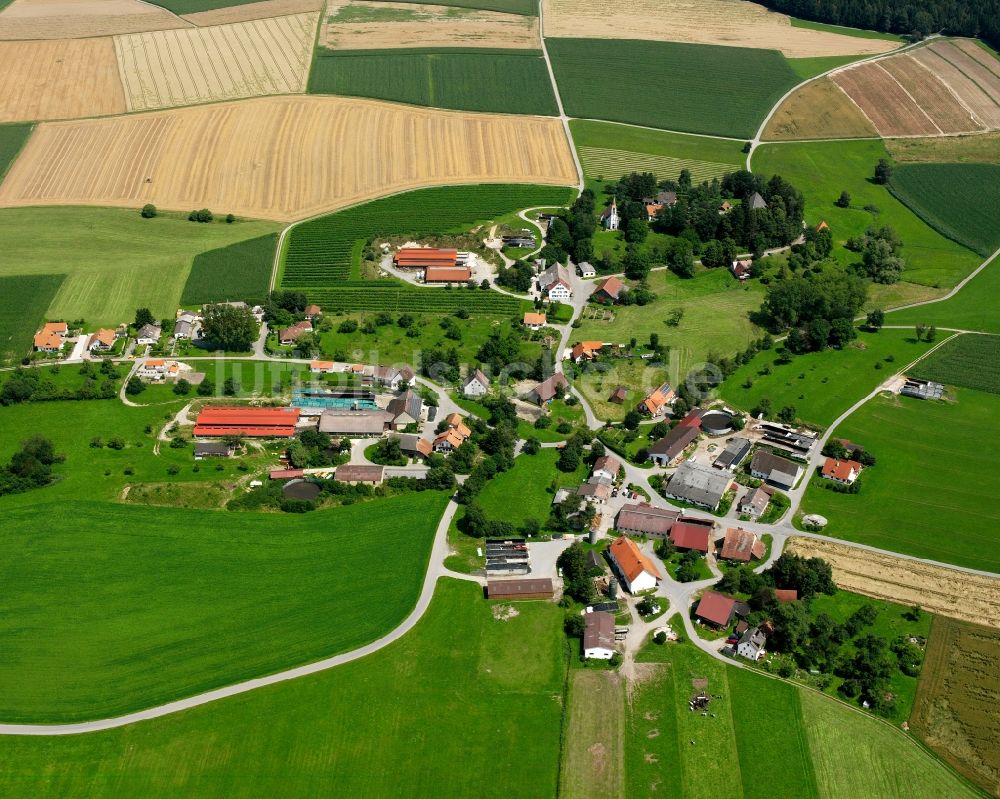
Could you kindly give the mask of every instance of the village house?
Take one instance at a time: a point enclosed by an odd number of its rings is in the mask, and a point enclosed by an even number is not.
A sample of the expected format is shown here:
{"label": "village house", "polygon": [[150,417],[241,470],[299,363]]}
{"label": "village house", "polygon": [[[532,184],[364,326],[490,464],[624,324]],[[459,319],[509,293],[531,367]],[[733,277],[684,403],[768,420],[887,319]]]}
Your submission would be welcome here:
{"label": "village house", "polygon": [[802,466],[788,459],[777,455],[769,450],[763,449],[758,449],[753,456],[750,467],[752,476],[765,481],[780,488],[790,489],[794,487],[802,473]]}
{"label": "village house", "polygon": [[116,340],[116,335],[115,330],[102,328],[91,335],[88,342],[88,350],[92,352],[105,352],[110,350],[114,347]]}
{"label": "village house", "polygon": [[321,306],[314,304],[308,304],[304,310],[304,316],[311,321],[313,321],[322,314]]}
{"label": "village house", "polygon": [[578,271],[581,277],[586,279],[596,277],[597,272],[594,266],[588,262],[585,261],[577,264]]}
{"label": "village house", "polygon": [[547,317],[545,313],[531,312],[525,312],[523,316],[523,325],[530,330],[537,331],[546,325],[547,321]]}
{"label": "village house", "polygon": [[618,303],[621,299],[622,295],[628,290],[625,285],[617,276],[609,276],[600,281],[591,296],[593,300],[606,303]]}
{"label": "village house", "polygon": [[597,354],[603,347],[603,342],[597,341],[581,341],[574,345],[570,352],[570,356],[573,361],[577,363],[594,360]]}
{"label": "village house", "polygon": [[750,516],[752,519],[756,519],[763,515],[771,499],[771,489],[765,486],[761,486],[756,488],[749,488],[741,499],[737,508],[738,513]]}
{"label": "village house", "polygon": [[396,434],[395,437],[399,444],[401,452],[411,458],[426,458],[432,453],[433,449],[432,442],[419,436],[418,434]]}
{"label": "village house", "polygon": [[611,488],[609,482],[605,482],[600,478],[592,478],[579,486],[575,494],[592,504],[601,505],[605,504],[611,498]]}
{"label": "village house", "polygon": [[682,464],[672,476],[664,488],[665,497],[686,502],[713,511],[717,510],[723,497],[729,489],[730,479],[728,474],[709,467],[687,461]]}
{"label": "village house", "polygon": [[569,273],[566,268],[559,264],[555,264],[541,273],[538,277],[539,290],[551,301],[567,301],[572,298],[572,285]]}
{"label": "village house", "polygon": [[310,364],[310,372],[313,374],[326,374],[333,373],[337,371],[335,362],[322,360],[313,360]]}
{"label": "village house", "polygon": [[862,464],[856,461],[850,460],[843,460],[832,458],[826,458],[821,470],[821,476],[826,479],[831,480],[846,485],[850,485],[854,483],[862,471]]}
{"label": "village house", "polygon": [[654,202],[648,202],[644,200],[644,219],[648,222],[654,221],[657,215],[663,207],[662,203]]}
{"label": "village house", "polygon": [[618,514],[615,524],[616,529],[624,533],[662,539],[667,538],[673,525],[681,515],[678,511],[655,507],[646,503],[639,503],[630,505],[624,505]]}
{"label": "village house", "polygon": [[762,540],[755,534],[739,528],[728,528],[719,553],[719,557],[724,560],[741,563],[747,563],[752,559],[758,560],[764,557],[766,551],[766,547]]}
{"label": "village house", "polygon": [[151,324],[146,324],[139,329],[136,335],[136,342],[140,345],[154,345],[158,343],[162,333],[162,329],[159,325]]}
{"label": "village house", "polygon": [[620,218],[617,207],[616,199],[613,198],[611,204],[606,207],[603,211],[600,218],[601,225],[606,229],[612,231],[618,230],[620,225]]}
{"label": "village house", "polygon": [[484,396],[489,392],[490,381],[482,371],[477,368],[470,373],[462,387],[462,392],[465,397],[475,398]]}
{"label": "village house", "polygon": [[657,568],[649,558],[643,554],[636,543],[623,535],[614,540],[607,550],[613,569],[625,588],[632,594],[655,588],[662,576]]}
{"label": "village house", "polygon": [[194,338],[197,332],[198,327],[201,321],[201,317],[195,312],[182,309],[178,309],[175,315],[175,322],[172,336],[176,340],[190,340]]}
{"label": "village house", "polygon": [[146,359],[139,367],[136,374],[140,379],[151,381],[157,381],[162,380],[167,376],[168,366],[166,360],[162,359]]}
{"label": "village house", "polygon": [[752,259],[744,259],[742,260],[733,260],[731,267],[731,271],[734,277],[741,282],[750,278],[753,264]]}
{"label": "village house", "polygon": [[411,424],[417,424],[422,420],[423,402],[419,394],[412,390],[408,390],[389,401],[386,408],[387,412],[392,415],[392,426],[400,430]]}
{"label": "village house", "polygon": [[752,447],[752,443],[748,438],[742,437],[734,437],[728,441],[726,446],[712,464],[716,468],[732,471],[739,465],[750,451]]}
{"label": "village house", "polygon": [[313,328],[312,323],[307,320],[303,320],[279,331],[279,342],[283,345],[289,345],[293,344],[302,336],[312,332]]}
{"label": "village house", "polygon": [[708,554],[711,544],[711,535],[714,525],[710,520],[690,519],[680,519],[672,526],[669,538],[677,549],[683,551],[692,550]]}
{"label": "village house", "polygon": [[669,383],[664,383],[649,393],[638,406],[639,413],[645,413],[654,418],[663,414],[675,398],[675,393]]}
{"label": "village house", "polygon": [[448,416],[445,421],[449,427],[434,439],[433,448],[434,452],[448,453],[456,449],[471,436],[471,430],[467,427],[459,414],[453,413]]}
{"label": "village house", "polygon": [[657,466],[666,467],[675,462],[700,435],[700,430],[694,427],[677,425],[662,438],[649,448],[649,457]]}
{"label": "village house", "polygon": [[608,399],[609,402],[620,405],[624,404],[628,396],[628,392],[626,387],[619,385],[614,390]]}
{"label": "village house", "polygon": [[595,659],[610,660],[615,652],[614,646],[615,640],[615,620],[613,615],[605,611],[595,611],[584,615],[585,623],[583,639],[583,650],[585,659]]}
{"label": "village house", "polygon": [[541,406],[550,402],[558,395],[559,391],[566,392],[570,385],[562,373],[557,372],[531,389],[524,397],[525,400]]}
{"label": "village house", "polygon": [[595,460],[592,470],[592,474],[596,477],[603,477],[609,480],[613,481],[617,479],[621,464],[619,459],[611,455],[605,455]]}
{"label": "village house", "polygon": [[706,625],[718,629],[728,627],[737,611],[737,600],[714,591],[705,591],[695,609],[694,614],[696,618]]}
{"label": "village house", "polygon": [[415,377],[415,373],[410,367],[406,366],[399,368],[391,366],[387,367],[375,365],[372,370],[372,377],[375,382],[394,391],[399,390],[402,384],[411,384]]}
{"label": "village house", "polygon": [[727,214],[731,211],[733,206],[728,200],[724,200],[720,205],[718,211],[719,215],[723,215]]}
{"label": "village house", "polygon": [[739,656],[755,662],[761,659],[765,653],[764,647],[766,642],[766,636],[757,626],[746,630],[739,639],[736,650]]}
{"label": "village house", "polygon": [[334,474],[334,480],[352,485],[378,485],[383,481],[384,473],[384,466],[378,465],[345,464],[336,467]]}

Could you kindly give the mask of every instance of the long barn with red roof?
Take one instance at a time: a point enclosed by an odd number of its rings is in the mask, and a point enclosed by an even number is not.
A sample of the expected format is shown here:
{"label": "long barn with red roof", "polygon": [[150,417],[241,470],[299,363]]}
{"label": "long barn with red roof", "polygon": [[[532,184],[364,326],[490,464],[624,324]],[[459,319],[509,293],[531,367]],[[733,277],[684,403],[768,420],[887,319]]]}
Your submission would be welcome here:
{"label": "long barn with red roof", "polygon": [[297,408],[204,407],[200,412],[195,423],[194,436],[199,437],[240,436],[262,438],[289,438],[294,436],[301,411]]}

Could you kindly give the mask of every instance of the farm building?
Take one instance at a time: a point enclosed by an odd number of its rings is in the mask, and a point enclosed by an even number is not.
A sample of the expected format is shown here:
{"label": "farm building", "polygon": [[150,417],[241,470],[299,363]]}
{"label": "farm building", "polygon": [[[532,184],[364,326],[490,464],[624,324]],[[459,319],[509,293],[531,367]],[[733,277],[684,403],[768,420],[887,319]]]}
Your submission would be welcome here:
{"label": "farm building", "polygon": [[752,209],[757,210],[761,210],[767,208],[767,203],[759,192],[754,192],[747,201]]}
{"label": "farm building", "polygon": [[503,246],[513,248],[534,248],[536,244],[535,236],[527,232],[522,234],[503,236],[502,238]]}
{"label": "farm building", "polygon": [[597,341],[582,341],[575,344],[570,351],[570,357],[574,362],[579,363],[585,360],[589,361],[594,359],[596,355],[604,347],[603,342]]}
{"label": "farm building", "polygon": [[710,548],[713,523],[709,521],[686,519],[681,519],[673,524],[670,533],[670,540],[678,550],[686,551],[691,550],[707,553]]}
{"label": "farm building", "polygon": [[355,485],[363,484],[370,485],[379,485],[384,479],[384,467],[380,465],[354,464],[345,464],[336,467],[333,478],[339,482]]}
{"label": "farm building", "polygon": [[668,466],[684,453],[687,447],[695,441],[700,435],[700,430],[695,427],[679,425],[670,430],[667,434],[649,448],[649,458],[658,465],[664,467]]}
{"label": "farm building", "polygon": [[505,600],[551,599],[554,593],[552,580],[548,578],[540,578],[538,579],[506,580],[488,580],[486,588],[487,599]]}
{"label": "farm building", "polygon": [[743,460],[751,450],[752,444],[749,439],[742,437],[733,437],[727,444],[723,451],[713,462],[713,466],[720,469],[731,470],[735,469]]}
{"label": "farm building", "polygon": [[560,389],[564,392],[568,391],[569,385],[567,380],[563,374],[556,372],[544,381],[538,384],[527,393],[524,398],[528,401],[538,405],[545,405],[556,397]]}
{"label": "farm building", "polygon": [[458,283],[470,281],[472,274],[471,269],[467,266],[428,266],[424,272],[424,283]]}
{"label": "farm building", "polygon": [[939,383],[907,377],[903,385],[900,390],[901,395],[922,399],[941,399],[944,389],[943,385]]}
{"label": "farm building", "polygon": [[353,437],[379,436],[391,426],[393,415],[382,409],[356,411],[344,409],[328,409],[323,410],[318,423],[319,432],[335,435]]}
{"label": "farm building", "polygon": [[407,425],[419,423],[422,419],[423,403],[421,396],[413,390],[409,389],[390,400],[386,408],[386,412],[392,415],[392,425],[397,429],[404,429]]}
{"label": "farm building", "polygon": [[664,489],[665,497],[681,500],[712,511],[717,509],[730,484],[730,476],[712,468],[689,462],[684,462],[671,477]]}
{"label": "farm building", "polygon": [[750,259],[745,259],[743,260],[733,260],[731,267],[731,271],[734,277],[741,282],[750,278],[753,261]]}
{"label": "farm building", "polygon": [[452,452],[464,443],[467,437],[461,435],[454,429],[450,429],[443,432],[436,437],[433,442],[432,447],[435,452],[446,453]]}
{"label": "farm building", "polygon": [[269,471],[269,479],[274,480],[290,480],[304,477],[305,473],[303,469],[291,468],[286,469],[277,469]]}
{"label": "farm building", "polygon": [[34,350],[40,352],[60,352],[65,343],[65,338],[68,333],[68,325],[64,322],[51,322],[46,324],[34,335]]}
{"label": "farm building", "polygon": [[612,303],[618,303],[623,293],[627,291],[627,288],[621,280],[615,276],[609,276],[600,281],[591,296],[591,298],[599,302]]}
{"label": "farm building", "polygon": [[742,657],[752,661],[757,661],[765,654],[764,649],[766,641],[766,636],[757,626],[746,630],[741,636],[737,645],[737,654]]}
{"label": "farm building", "polygon": [[636,593],[656,587],[662,576],[657,568],[647,556],[642,553],[637,544],[625,536],[620,536],[614,540],[607,550],[614,570],[624,586],[632,593]]}
{"label": "farm building", "polygon": [[616,480],[621,467],[621,463],[619,459],[612,455],[605,455],[595,460],[592,469],[592,474],[596,477],[602,477],[612,481]]}
{"label": "farm building", "polygon": [[547,317],[545,313],[529,312],[525,312],[523,316],[523,325],[530,330],[538,330],[547,324]]}
{"label": "farm building", "polygon": [[850,485],[854,483],[862,470],[862,464],[856,461],[850,460],[843,460],[827,457],[821,469],[821,476],[826,479],[831,480],[846,485]]}
{"label": "farm building", "polygon": [[490,384],[488,377],[477,367],[468,377],[462,387],[463,395],[467,397],[481,397],[488,393]]}
{"label": "farm building", "polygon": [[694,612],[695,617],[707,625],[717,628],[727,627],[732,621],[737,609],[737,600],[714,591],[705,591],[700,600]]}
{"label": "farm building", "polygon": [[211,457],[230,457],[236,452],[236,446],[220,442],[202,441],[204,442],[195,442],[194,451],[194,460],[200,460]]}
{"label": "farm building", "polygon": [[589,659],[597,659],[610,660],[615,652],[614,646],[615,640],[615,619],[611,613],[603,611],[595,611],[584,615],[585,623],[583,642],[584,658]]}
{"label": "farm building", "polygon": [[771,498],[771,489],[765,486],[760,486],[756,488],[749,488],[740,501],[737,509],[738,513],[747,515],[755,519],[760,517],[766,510]]}
{"label": "farm building", "polygon": [[622,386],[617,386],[609,397],[607,401],[620,405],[624,404],[627,399],[628,393],[626,387]]}
{"label": "farm building", "polygon": [[720,559],[743,563],[747,563],[752,559],[762,559],[766,552],[766,547],[762,540],[755,534],[739,528],[729,528],[726,532],[719,555]]}
{"label": "farm building", "polygon": [[817,441],[815,434],[808,435],[796,431],[783,425],[767,422],[757,425],[757,429],[763,433],[764,441],[785,448],[798,455],[808,456]]}
{"label": "farm building", "polygon": [[409,366],[398,367],[390,366],[386,367],[382,366],[374,366],[372,369],[372,378],[376,382],[395,391],[404,383],[411,384],[416,374]]}
{"label": "farm building", "polygon": [[406,456],[417,458],[425,458],[430,455],[433,450],[431,441],[422,438],[416,434],[396,434],[395,438],[399,441],[400,449]]}
{"label": "farm building", "polygon": [[675,397],[675,393],[669,383],[664,383],[651,392],[644,399],[638,406],[638,410],[653,417],[659,416],[664,412]]}
{"label": "farm building", "polygon": [[801,465],[765,449],[758,449],[753,456],[750,467],[752,476],[781,488],[792,489],[797,482],[803,471]]}
{"label": "farm building", "polygon": [[588,262],[583,262],[577,264],[579,274],[583,278],[591,278],[596,277],[597,273],[595,268]]}
{"label": "farm building", "polygon": [[293,344],[302,336],[312,332],[313,328],[312,323],[308,320],[303,320],[279,331],[279,342],[283,345],[288,345]]}
{"label": "farm building", "polygon": [[230,435],[260,438],[289,438],[295,435],[295,431],[300,415],[299,408],[268,408],[218,407],[210,406],[202,409],[197,418],[194,430],[195,437],[217,437]]}
{"label": "farm building", "polygon": [[611,498],[611,488],[609,482],[602,482],[602,478],[593,478],[592,478],[578,487],[576,494],[592,504],[603,505]]}
{"label": "farm building", "polygon": [[140,345],[154,345],[159,341],[162,331],[160,325],[150,324],[146,324],[139,329],[136,335],[136,342]]}
{"label": "farm building", "polygon": [[632,505],[626,505],[619,511],[615,525],[616,529],[625,533],[663,539],[667,537],[673,525],[681,515],[678,511],[654,507],[646,503],[639,503]]}
{"label": "farm building", "polygon": [[487,540],[485,544],[485,555],[487,576],[491,573],[510,574],[526,574],[530,572],[530,556],[527,543],[522,537],[517,539],[493,540]]}
{"label": "farm building", "polygon": [[451,249],[412,247],[403,247],[394,255],[393,262],[397,268],[405,269],[447,268],[456,266],[458,258],[457,250]]}
{"label": "farm building", "polygon": [[558,263],[544,270],[538,277],[538,283],[540,291],[553,301],[562,301],[569,300],[572,296],[572,288],[571,277],[567,269]]}
{"label": "farm building", "polygon": [[620,216],[617,207],[616,199],[612,199],[611,204],[606,207],[601,214],[600,221],[603,227],[608,230],[618,230],[620,225]]}
{"label": "farm building", "polygon": [[163,359],[147,359],[141,364],[136,373],[141,379],[150,380],[161,380],[165,378],[168,369],[167,362]]}

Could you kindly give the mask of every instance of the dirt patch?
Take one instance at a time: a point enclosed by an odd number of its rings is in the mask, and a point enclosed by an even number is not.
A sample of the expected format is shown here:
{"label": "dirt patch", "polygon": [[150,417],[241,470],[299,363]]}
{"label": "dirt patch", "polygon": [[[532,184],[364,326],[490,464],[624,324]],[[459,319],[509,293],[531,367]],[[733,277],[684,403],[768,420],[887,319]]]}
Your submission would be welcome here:
{"label": "dirt patch", "polygon": [[800,555],[820,557],[830,562],[836,584],[846,590],[907,605],[919,605],[929,612],[961,620],[994,626],[1000,625],[1000,578],[975,575],[943,567],[925,564],[890,555],[879,554],[836,543],[800,537],[792,537],[785,549]]}
{"label": "dirt patch", "polygon": [[818,138],[844,138],[873,137],[878,135],[873,125],[841,88],[829,78],[822,78],[807,84],[790,96],[777,110],[769,122],[763,136],[764,140],[788,140]]}
{"label": "dirt patch", "polygon": [[608,765],[608,749],[603,743],[597,742],[588,747],[588,751],[591,757],[591,770],[593,775],[599,778],[603,776],[607,769]]}
{"label": "dirt patch", "polygon": [[756,4],[734,0],[636,0],[545,0],[545,35],[551,37],[586,37],[688,42],[780,50],[787,57],[804,57],[880,53],[894,49],[898,44],[889,40],[864,39],[828,32],[792,27],[788,16],[770,11]]}
{"label": "dirt patch", "polygon": [[261,2],[249,3],[190,14],[183,15],[183,19],[199,27],[236,23],[259,19],[318,11],[323,8],[323,0],[264,0]]}
{"label": "dirt patch", "polygon": [[646,736],[649,740],[660,736],[660,732],[657,728],[653,728],[647,732]]}
{"label": "dirt patch", "polygon": [[137,32],[189,27],[188,23],[165,9],[136,0],[16,0],[0,14],[0,39],[8,40],[75,39]]}
{"label": "dirt patch", "polygon": [[692,678],[691,682],[694,689],[698,691],[706,691],[708,687],[709,682],[707,678]]}
{"label": "dirt patch", "polygon": [[647,711],[643,714],[643,718],[649,721],[656,721],[659,717],[659,713],[655,711]]}
{"label": "dirt patch", "polygon": [[576,170],[558,119],[436,111],[357,99],[295,96],[268,98],[106,119],[39,125],[0,187],[0,205],[78,204],[138,207],[149,201],[165,209],[185,211],[199,207],[256,218],[290,220],[336,209],[395,192],[435,185],[499,182],[574,185]]}
{"label": "dirt patch", "polygon": [[0,122],[44,120],[102,115],[119,114],[126,109],[112,42],[110,38],[49,41],[0,42]]}
{"label": "dirt patch", "polygon": [[496,620],[505,622],[520,615],[519,611],[512,605],[493,605],[491,608],[492,617]]}
{"label": "dirt patch", "polygon": [[654,764],[658,762],[658,758],[654,753],[644,752],[644,758],[645,762],[649,764]]}
{"label": "dirt patch", "polygon": [[335,8],[330,7],[319,39],[324,46],[333,49],[375,49],[447,47],[540,48],[537,17],[453,7],[404,3],[382,3],[354,2]]}

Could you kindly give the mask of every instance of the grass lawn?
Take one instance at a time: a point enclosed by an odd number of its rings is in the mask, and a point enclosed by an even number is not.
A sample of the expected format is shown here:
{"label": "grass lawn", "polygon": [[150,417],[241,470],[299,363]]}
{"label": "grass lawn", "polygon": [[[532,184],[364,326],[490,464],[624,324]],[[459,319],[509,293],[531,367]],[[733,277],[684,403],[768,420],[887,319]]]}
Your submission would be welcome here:
{"label": "grass lawn", "polygon": [[[936,232],[891,194],[887,187],[874,184],[870,180],[878,160],[888,155],[881,141],[843,141],[838,142],[765,144],[755,151],[753,166],[755,172],[780,175],[802,190],[806,199],[806,221],[813,226],[825,220],[833,233],[835,258],[846,265],[860,259],[842,245],[850,238],[860,235],[871,225],[890,225],[896,230],[904,245],[902,252],[907,264],[904,280],[934,287],[952,287],[979,265],[980,259],[975,253]],[[843,210],[834,204],[842,190],[851,195],[851,206]],[[871,204],[880,209],[878,215],[863,209]]]}
{"label": "grass lawn", "polygon": [[276,231],[275,223],[255,221],[202,224],[190,222],[182,215],[162,213],[154,219],[142,219],[137,210],[100,208],[56,207],[0,209],[0,226],[4,231],[4,257],[0,263],[0,276],[66,274],[66,278],[47,310],[48,318],[85,319],[88,326],[112,326],[133,319],[136,307],[148,306],[157,318],[174,316],[194,258],[200,253]]}
{"label": "grass lawn", "polygon": [[1000,333],[1000,316],[997,312],[996,297],[1000,295],[1000,259],[996,259],[950,299],[923,306],[897,311],[886,316],[886,324],[897,325],[934,324],[942,327],[947,326],[963,329]]}
{"label": "grass lawn", "polygon": [[955,402],[925,401],[904,397],[876,398],[862,407],[837,428],[836,434],[857,442],[876,455],[878,464],[862,473],[860,494],[840,494],[821,488],[815,480],[808,486],[802,512],[822,514],[830,521],[825,534],[890,550],[969,567],[1000,572],[1000,558],[992,545],[1000,517],[994,499],[1000,495],[1000,476],[991,465],[992,452],[1000,445],[1000,430],[994,422],[1000,412],[1000,396],[959,388]]}
{"label": "grass lawn", "polygon": [[995,131],[981,134],[958,136],[886,139],[885,144],[893,159],[899,163],[946,163],[950,164],[967,163],[1000,163],[1000,132]]}
{"label": "grass lawn", "polygon": [[[60,503],[37,504],[5,513],[2,540],[6,566],[5,601],[10,611],[0,625],[0,640],[7,655],[0,666],[0,681],[19,688],[5,692],[0,717],[10,720],[51,721],[96,718],[135,710],[352,649],[394,628],[412,609],[421,586],[432,539],[445,501],[442,494],[430,492],[295,517],[147,508],[80,501],[70,515]],[[375,558],[378,570],[363,568]]]}
{"label": "grass lawn", "polygon": [[[31,132],[33,128],[32,124],[27,123],[23,124],[8,124],[0,125],[0,181],[4,177],[10,165],[19,153]],[[0,0],[0,10],[8,4]]]}
{"label": "grass lawn", "polygon": [[36,274],[32,275],[0,275],[0,296],[3,300],[0,304],[0,365],[19,360],[32,350],[33,335],[45,320],[47,311],[65,278],[63,274]]}
{"label": "grass lawn", "polygon": [[828,56],[793,58],[786,58],[787,63],[800,79],[805,80],[816,76],[835,68],[858,60],[865,57],[864,55],[845,55],[841,56]]}
{"label": "grass lawn", "polygon": [[[623,758],[626,737],[625,720],[625,681],[616,672],[595,668],[571,670],[565,741],[561,771],[561,789],[559,795],[571,799],[604,799],[609,796],[624,796],[625,772]],[[575,640],[570,646],[579,647]]]}
{"label": "grass lawn", "polygon": [[951,340],[918,365],[911,373],[915,376],[951,385],[995,393],[1000,393],[1000,336],[962,335]]}
{"label": "grass lawn", "polygon": [[[671,578],[676,580],[677,570],[680,564],[683,553],[677,552],[670,556],[664,563]],[[695,563],[696,568],[697,580],[707,579],[713,576],[705,557],[701,555]]]}
{"label": "grass lawn", "polygon": [[557,791],[563,675],[562,610],[547,602],[517,603],[518,616],[506,621],[495,620],[477,585],[442,579],[430,609],[411,633],[374,655],[321,674],[292,681],[147,723],[90,735],[53,738],[2,737],[0,755],[8,766],[0,776],[0,791],[6,795],[118,797],[165,797],[302,796],[332,795],[376,799],[392,796],[552,797]]}
{"label": "grass lawn", "polygon": [[430,51],[397,50],[351,51],[320,49],[314,59],[308,89],[309,93],[367,97],[424,106],[471,111],[513,113],[554,116],[557,112],[555,99],[540,51],[462,49]]}
{"label": "grass lawn", "polygon": [[[536,16],[538,12],[536,3],[531,0],[441,0],[437,5],[462,8],[481,9],[527,16]],[[415,2],[418,0],[401,0],[405,2]]]}
{"label": "grass lawn", "polygon": [[791,17],[790,22],[793,27],[809,29],[866,39],[879,39],[903,43],[903,39],[895,34],[861,29],[812,21]]}
{"label": "grass lawn", "polygon": [[267,296],[277,241],[277,234],[270,234],[199,254],[195,258],[180,300],[183,305],[199,305],[210,302],[242,300],[253,304],[263,302]]}
{"label": "grass lawn", "polygon": [[925,164],[903,164],[894,170],[890,185],[895,196],[934,229],[985,257],[1000,247],[1000,221],[993,211],[1000,203],[1000,165],[971,163],[961,164]]}
{"label": "grass lawn", "polygon": [[[601,420],[621,421],[627,412],[633,409],[644,397],[672,377],[665,369],[650,365],[650,360],[617,358],[595,362],[577,374],[574,380],[574,387],[584,395],[596,416]],[[609,397],[620,384],[628,390],[627,399],[621,404],[609,402]],[[594,323],[598,325],[608,323]]]}
{"label": "grass lawn", "polygon": [[[727,357],[744,348],[750,341],[760,335],[760,330],[749,321],[749,313],[759,308],[764,295],[755,281],[740,285],[725,269],[700,271],[694,279],[683,280],[665,269],[650,274],[650,289],[658,296],[655,301],[645,306],[616,307],[614,321],[585,320],[573,336],[582,340],[593,339],[627,344],[633,336],[641,343],[648,341],[650,333],[657,332],[661,344],[670,346],[669,375],[673,384],[686,375],[689,369],[704,362],[711,351]],[[671,327],[666,324],[666,319],[676,307],[684,310],[679,326]],[[613,386],[610,379],[605,379],[604,384]]]}
{"label": "grass lawn", "polygon": [[[210,398],[224,400],[223,388],[227,379],[232,378],[236,384],[236,393],[232,396],[243,397],[267,397],[288,395],[293,386],[305,384],[336,385],[336,377],[344,378],[342,374],[315,376],[310,373],[308,364],[283,361],[262,361],[225,359],[186,360],[180,355],[180,360],[206,375],[206,380],[214,382],[215,390]],[[179,396],[174,393],[174,382],[164,382],[157,384],[149,384],[141,394],[129,396],[132,402],[145,405],[175,401],[179,399],[185,402],[201,399],[193,386],[187,395]]]}
{"label": "grass lawn", "polygon": [[[795,406],[799,420],[821,427],[829,425],[845,410],[899,370],[928,350],[932,345],[916,339],[914,331],[883,329],[876,333],[861,332],[856,340],[840,350],[833,349],[793,356],[789,363],[780,364],[775,350],[761,351],[748,363],[740,367],[722,383],[718,391],[721,398],[744,410],[750,411],[764,398],[769,398],[775,412],[786,406]],[[889,363],[885,359],[891,356],[894,360]]]}
{"label": "grass lawn", "polygon": [[746,138],[751,136],[772,105],[799,80],[784,58],[776,51],[721,46],[630,40],[554,38],[546,42],[567,115],[588,119],[602,119],[672,130]]}

